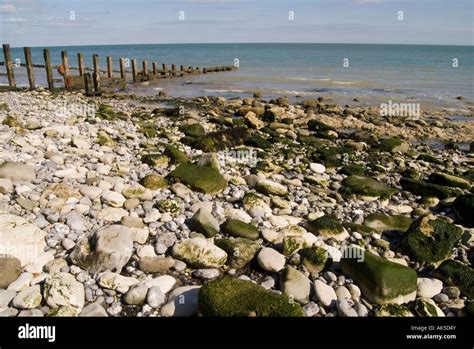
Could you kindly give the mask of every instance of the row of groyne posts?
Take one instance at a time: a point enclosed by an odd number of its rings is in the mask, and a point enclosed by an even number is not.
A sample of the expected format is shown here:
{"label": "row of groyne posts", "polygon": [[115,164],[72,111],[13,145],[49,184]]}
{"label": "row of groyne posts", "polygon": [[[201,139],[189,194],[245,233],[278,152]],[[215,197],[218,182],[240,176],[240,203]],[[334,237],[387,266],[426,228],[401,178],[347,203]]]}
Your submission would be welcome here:
{"label": "row of groyne posts", "polygon": [[[0,76],[7,76],[10,88],[16,88],[15,68],[26,68],[30,90],[37,89],[34,67],[45,69],[47,85],[49,90],[54,90],[56,82],[63,82],[65,90],[77,90],[84,89],[87,96],[100,95],[105,87],[115,88],[119,87],[124,88],[125,84],[158,80],[158,79],[178,77],[189,75],[204,74],[212,72],[230,71],[237,68],[233,65],[202,68],[180,65],[179,71],[176,64],[169,65],[165,63],[151,62],[151,68],[148,61],[144,60],[139,69],[136,59],[119,58],[119,70],[114,70],[112,57],[106,57],[106,69],[101,69],[98,54],[92,54],[93,68],[84,66],[84,57],[83,53],[77,53],[77,67],[70,67],[69,58],[67,51],[61,51],[62,64],[58,66],[51,65],[51,54],[48,48],[43,49],[44,64],[36,64],[32,62],[31,47],[23,47],[25,62],[13,62],[9,44],[3,44],[3,50],[5,61],[0,64],[5,66],[6,73],[0,73]],[[56,68],[62,79],[54,79],[52,70]],[[77,71],[78,75],[73,75],[70,71]]]}

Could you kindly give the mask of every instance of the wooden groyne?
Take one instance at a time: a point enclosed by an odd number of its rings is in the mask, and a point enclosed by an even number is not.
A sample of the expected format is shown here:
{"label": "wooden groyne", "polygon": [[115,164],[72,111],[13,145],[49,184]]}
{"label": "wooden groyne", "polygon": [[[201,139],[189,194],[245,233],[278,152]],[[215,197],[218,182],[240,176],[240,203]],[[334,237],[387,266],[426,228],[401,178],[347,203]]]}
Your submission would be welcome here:
{"label": "wooden groyne", "polygon": [[[161,79],[180,77],[187,75],[205,74],[215,72],[229,71],[237,68],[232,65],[208,67],[203,68],[190,66],[177,65],[145,60],[139,66],[136,59],[119,58],[118,63],[118,69],[114,69],[114,62],[111,56],[106,57],[105,69],[101,68],[99,57],[96,53],[92,55],[93,67],[86,67],[84,63],[84,56],[81,52],[77,54],[77,67],[70,66],[70,59],[67,51],[61,51],[61,65],[55,67],[51,63],[50,50],[47,48],[43,49],[43,64],[34,63],[32,60],[30,47],[24,47],[24,62],[13,62],[9,44],[3,44],[4,61],[0,65],[4,65],[7,73],[0,73],[0,76],[7,76],[10,88],[17,88],[15,73],[15,68],[26,68],[30,90],[37,89],[34,68],[45,69],[48,90],[54,90],[58,84],[68,90],[84,90],[87,95],[100,95],[104,88],[124,88],[127,84],[141,82],[155,81]],[[54,79],[53,70],[57,70],[63,79]]]}

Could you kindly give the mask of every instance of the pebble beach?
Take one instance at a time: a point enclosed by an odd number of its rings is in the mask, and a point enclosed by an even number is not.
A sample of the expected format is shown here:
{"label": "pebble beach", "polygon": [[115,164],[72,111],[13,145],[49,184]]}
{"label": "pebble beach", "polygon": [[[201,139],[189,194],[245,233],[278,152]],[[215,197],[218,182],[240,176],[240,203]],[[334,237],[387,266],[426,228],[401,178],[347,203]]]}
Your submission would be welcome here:
{"label": "pebble beach", "polygon": [[382,116],[377,106],[343,106],[321,97],[293,102],[284,97],[269,100],[257,93],[252,98],[139,96],[111,93],[89,98],[78,92],[52,93],[41,89],[33,92],[0,92],[0,255],[0,316],[88,316],[175,317],[182,316],[425,317],[460,317],[474,314],[474,252],[474,190],[474,123],[471,115],[451,119],[445,110],[423,111],[417,118]]}

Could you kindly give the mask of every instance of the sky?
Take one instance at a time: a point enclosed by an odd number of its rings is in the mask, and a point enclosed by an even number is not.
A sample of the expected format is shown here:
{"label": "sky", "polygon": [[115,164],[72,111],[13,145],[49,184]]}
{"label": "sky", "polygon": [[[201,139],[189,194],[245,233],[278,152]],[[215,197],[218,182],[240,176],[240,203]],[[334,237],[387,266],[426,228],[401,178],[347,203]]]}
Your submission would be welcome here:
{"label": "sky", "polygon": [[126,0],[0,0],[0,43],[10,43],[12,47],[29,46],[45,46],[121,44],[198,43],[250,43],[254,42],[311,43],[366,43],[474,45],[474,0]]}

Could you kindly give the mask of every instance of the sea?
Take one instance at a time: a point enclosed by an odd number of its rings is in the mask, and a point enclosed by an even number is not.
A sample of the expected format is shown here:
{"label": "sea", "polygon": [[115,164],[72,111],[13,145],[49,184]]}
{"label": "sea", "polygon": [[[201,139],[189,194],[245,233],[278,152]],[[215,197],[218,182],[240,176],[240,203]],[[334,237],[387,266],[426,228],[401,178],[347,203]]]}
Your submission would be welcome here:
{"label": "sea", "polygon": [[[474,46],[398,45],[364,44],[286,44],[262,43],[258,44],[163,44],[76,46],[50,47],[52,64],[57,65],[61,64],[61,51],[68,51],[70,66],[77,66],[77,52],[83,53],[86,65],[92,67],[92,54],[99,54],[101,68],[106,68],[106,56],[112,56],[114,63],[114,69],[118,69],[118,58],[136,59],[140,68],[142,60],[147,60],[151,69],[151,62],[203,67],[226,65],[237,65],[238,69],[232,71],[180,77],[144,84],[130,85],[126,88],[131,92],[146,95],[153,95],[163,90],[170,96],[192,97],[206,95],[223,96],[228,98],[252,96],[255,91],[260,91],[263,97],[272,98],[285,95],[298,100],[323,96],[345,102],[357,99],[362,102],[410,101],[420,103],[422,107],[437,104],[455,105],[460,102],[455,97],[463,96],[464,103],[474,101]],[[43,47],[32,48],[32,59],[35,64],[43,64]],[[27,86],[26,68],[15,68],[18,85]],[[24,63],[23,48],[12,48],[12,59]],[[35,69],[38,85],[46,85],[44,69]],[[0,76],[0,84],[7,84],[6,76]],[[0,73],[6,69],[0,65]]]}

